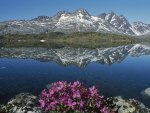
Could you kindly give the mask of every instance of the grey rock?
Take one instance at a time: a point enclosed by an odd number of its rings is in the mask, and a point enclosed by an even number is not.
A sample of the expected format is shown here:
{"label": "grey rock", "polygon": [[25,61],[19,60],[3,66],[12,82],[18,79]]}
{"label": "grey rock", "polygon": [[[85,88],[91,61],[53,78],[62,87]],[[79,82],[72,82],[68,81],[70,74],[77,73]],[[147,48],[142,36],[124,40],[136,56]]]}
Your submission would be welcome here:
{"label": "grey rock", "polygon": [[121,97],[115,97],[113,103],[114,105],[115,103],[115,106],[113,110],[114,111],[118,113],[150,113],[150,109],[148,108],[142,103],[134,99],[127,99],[129,100],[124,99]]}
{"label": "grey rock", "polygon": [[6,106],[2,105],[0,105],[0,113],[6,113]]}
{"label": "grey rock", "polygon": [[22,93],[20,94],[19,94],[14,98],[9,101],[5,106],[3,105],[1,105],[0,109],[0,113],[2,112],[5,113],[45,113],[39,108],[38,103],[38,99],[37,97],[32,95],[33,94],[26,93]]}

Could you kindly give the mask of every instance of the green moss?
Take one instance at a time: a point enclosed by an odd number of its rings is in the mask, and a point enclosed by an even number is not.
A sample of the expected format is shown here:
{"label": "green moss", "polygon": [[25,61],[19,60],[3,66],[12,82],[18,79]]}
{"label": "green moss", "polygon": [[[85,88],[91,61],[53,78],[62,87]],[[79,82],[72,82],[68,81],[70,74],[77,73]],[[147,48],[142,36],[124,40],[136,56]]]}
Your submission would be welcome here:
{"label": "green moss", "polygon": [[[133,43],[137,43],[141,41],[140,40],[136,38],[131,37],[124,35],[108,34],[104,34],[89,32],[83,33],[79,32],[70,34],[65,34],[58,32],[52,32],[54,33],[44,34],[37,35],[37,34],[18,35],[11,35],[1,36],[0,39],[0,43],[2,46],[9,47],[26,47],[39,46],[51,48],[63,47],[67,46],[74,47],[94,48],[103,47],[110,47],[114,46],[125,45]],[[40,40],[47,40],[44,42],[40,42]]]}

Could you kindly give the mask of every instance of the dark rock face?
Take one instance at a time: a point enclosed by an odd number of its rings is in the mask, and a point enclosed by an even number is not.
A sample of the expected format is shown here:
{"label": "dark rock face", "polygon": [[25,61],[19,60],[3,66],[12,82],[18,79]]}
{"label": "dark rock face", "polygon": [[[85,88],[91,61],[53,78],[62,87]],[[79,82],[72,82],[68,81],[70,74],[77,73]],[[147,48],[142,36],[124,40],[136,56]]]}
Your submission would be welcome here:
{"label": "dark rock face", "polygon": [[44,21],[50,19],[50,17],[46,16],[37,16],[39,17],[32,19],[35,21]]}
{"label": "dark rock face", "polygon": [[104,13],[97,16],[93,16],[88,13],[85,9],[79,9],[72,13],[65,11],[61,11],[59,12],[55,15],[51,17],[45,16],[40,16],[31,20],[16,20],[10,21],[0,22],[0,35],[9,34],[38,34],[50,32],[61,32],[65,33],[80,32],[90,32],[109,33],[123,34],[130,35],[145,35],[150,34],[150,26],[149,24],[145,24],[141,22],[135,22],[132,24],[130,24],[128,20],[122,15],[118,16],[113,12],[108,13]]}

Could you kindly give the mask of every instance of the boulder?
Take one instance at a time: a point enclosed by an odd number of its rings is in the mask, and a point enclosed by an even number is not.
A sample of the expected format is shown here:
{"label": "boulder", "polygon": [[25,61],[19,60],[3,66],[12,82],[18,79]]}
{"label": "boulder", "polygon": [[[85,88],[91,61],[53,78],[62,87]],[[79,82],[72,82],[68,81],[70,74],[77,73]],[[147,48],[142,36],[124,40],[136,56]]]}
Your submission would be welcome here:
{"label": "boulder", "polygon": [[9,101],[5,106],[3,105],[0,106],[0,113],[45,113],[39,108],[38,103],[38,99],[37,97],[32,95],[33,94],[26,93],[23,93],[19,94],[14,98]]}
{"label": "boulder", "polygon": [[115,107],[114,106],[113,111],[117,112],[118,113],[150,113],[150,109],[146,107],[145,106],[144,104],[134,99],[130,99],[126,100],[121,97],[114,97],[113,102],[113,103]]}

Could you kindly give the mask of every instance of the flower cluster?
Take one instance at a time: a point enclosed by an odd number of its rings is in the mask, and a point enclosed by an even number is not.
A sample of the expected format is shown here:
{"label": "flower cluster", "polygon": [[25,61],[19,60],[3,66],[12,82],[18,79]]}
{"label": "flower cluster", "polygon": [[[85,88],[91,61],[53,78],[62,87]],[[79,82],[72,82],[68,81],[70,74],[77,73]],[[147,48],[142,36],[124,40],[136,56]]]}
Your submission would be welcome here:
{"label": "flower cluster", "polygon": [[42,91],[39,102],[42,109],[48,112],[52,111],[64,113],[71,113],[75,112],[82,113],[110,113],[107,107],[105,106],[104,101],[104,97],[99,95],[99,91],[93,86],[94,87],[88,88],[84,87],[84,85],[78,81],[77,81],[73,83],[73,84],[65,82],[58,82],[50,84],[50,89],[47,90],[45,89]]}

